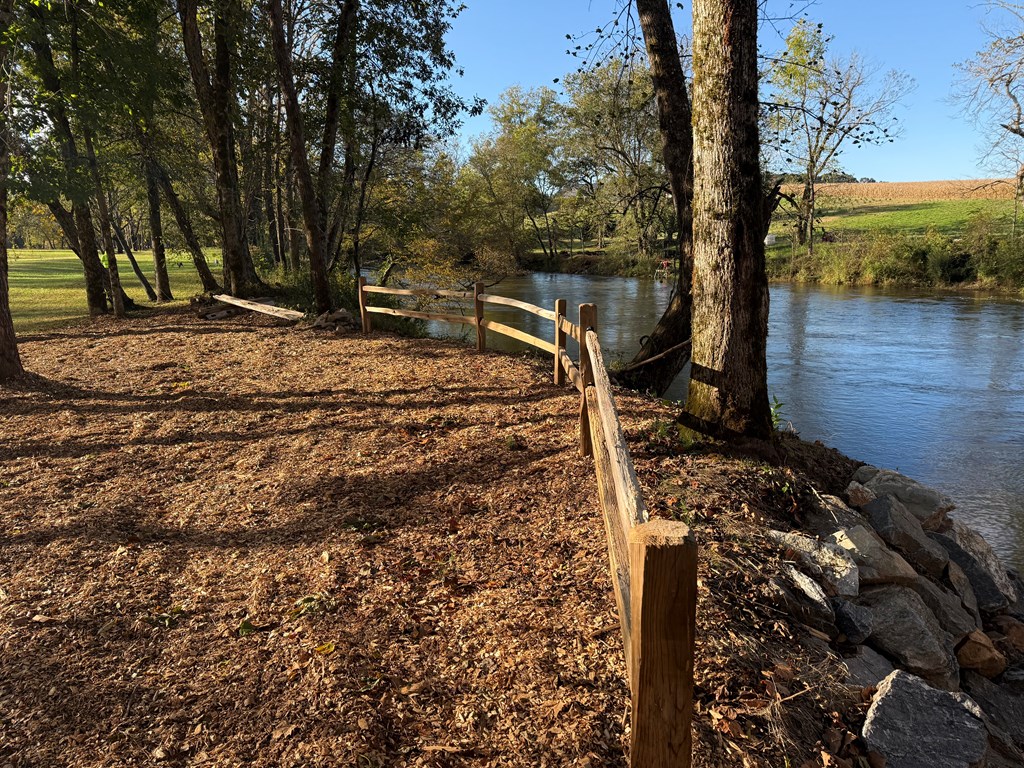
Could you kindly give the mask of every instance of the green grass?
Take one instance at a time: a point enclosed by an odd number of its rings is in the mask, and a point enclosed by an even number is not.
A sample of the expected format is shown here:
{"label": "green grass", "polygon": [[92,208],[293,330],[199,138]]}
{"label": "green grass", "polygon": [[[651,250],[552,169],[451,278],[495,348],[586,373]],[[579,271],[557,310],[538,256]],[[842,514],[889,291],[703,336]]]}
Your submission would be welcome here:
{"label": "green grass", "polygon": [[971,218],[979,214],[986,214],[998,220],[1008,228],[1012,221],[1014,205],[1013,201],[999,200],[943,200],[926,202],[874,202],[847,204],[841,201],[831,204],[827,201],[819,210],[822,219],[821,224],[828,231],[835,231],[867,233],[888,230],[909,234],[923,234],[930,230],[949,235],[961,234]]}
{"label": "green grass", "polygon": [[[80,260],[69,250],[56,251],[13,249],[9,251],[9,275],[11,294],[11,308],[16,331],[22,333],[50,328],[88,317],[84,278]],[[186,304],[189,298],[202,292],[201,283],[190,258],[184,254],[168,254],[168,270],[175,301],[168,306]],[[127,294],[142,306],[152,306],[125,257],[119,254],[118,264],[123,286]],[[151,252],[136,252],[136,259],[149,280],[153,283],[153,265]],[[217,274],[217,267],[211,261],[211,267]]]}

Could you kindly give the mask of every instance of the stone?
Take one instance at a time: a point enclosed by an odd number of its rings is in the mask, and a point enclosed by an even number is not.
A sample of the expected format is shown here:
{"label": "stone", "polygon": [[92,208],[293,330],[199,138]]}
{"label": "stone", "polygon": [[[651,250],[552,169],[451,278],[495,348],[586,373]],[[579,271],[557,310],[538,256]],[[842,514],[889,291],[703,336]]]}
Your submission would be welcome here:
{"label": "stone", "polygon": [[867,646],[859,646],[857,655],[842,660],[847,670],[846,684],[862,688],[876,686],[886,677],[894,671],[893,665],[883,656]]}
{"label": "stone", "polygon": [[994,645],[991,639],[983,632],[978,629],[969,634],[961,642],[957,649],[956,655],[957,661],[961,668],[975,671],[987,678],[993,678],[1003,673],[1007,667],[1008,663],[1007,659]]}
{"label": "stone", "polygon": [[1024,696],[1014,693],[973,671],[966,671],[963,675],[964,689],[998,728],[1007,733],[1018,748],[1024,748]]}
{"label": "stone", "polygon": [[858,567],[858,575],[861,586],[874,584],[897,583],[912,583],[917,577],[917,572],[899,555],[889,550],[881,540],[864,526],[856,526],[846,529],[842,529],[833,534],[831,538],[840,547],[849,552]]}
{"label": "stone", "polygon": [[949,560],[948,554],[943,547],[928,538],[919,522],[897,498],[887,494],[876,499],[862,508],[863,512],[875,530],[887,544],[899,551],[904,557],[921,572],[937,577],[941,577]]}
{"label": "stone", "polygon": [[1002,686],[1013,692],[1024,694],[1024,664],[1020,664],[1012,667],[1008,667],[1002,676],[1001,680]]}
{"label": "stone", "polygon": [[959,684],[959,669],[951,637],[939,626],[938,621],[919,596],[907,586],[889,585],[864,590],[857,602],[870,608],[873,615],[874,629],[868,640],[869,644],[895,661],[899,666],[924,678],[937,687],[955,691]]}
{"label": "stone", "polygon": [[825,582],[839,595],[854,597],[859,593],[859,582],[858,567],[847,551],[830,542],[822,542],[801,534],[769,530],[768,536],[786,550],[792,551],[803,565]]}
{"label": "stone", "polygon": [[978,627],[982,626],[982,618],[976,597],[970,582],[963,569],[951,560],[947,565],[945,580],[951,587],[954,593],[959,597],[961,604],[972,616]]}
{"label": "stone", "polygon": [[834,625],[835,618],[833,610],[828,598],[818,584],[812,579],[799,571],[792,565],[784,562],[782,570],[790,582],[796,587],[799,603],[792,612],[801,620],[808,625],[820,630],[831,630]]}
{"label": "stone", "polygon": [[1002,615],[994,618],[991,622],[1006,639],[1006,641],[1017,653],[1024,654],[1024,623],[1011,616],[1006,615]]}
{"label": "stone", "polygon": [[861,484],[866,484],[875,476],[879,473],[880,469],[871,465],[865,464],[857,469],[853,476],[852,480]]}
{"label": "stone", "polygon": [[833,598],[831,602],[835,618],[835,626],[850,644],[858,645],[864,642],[872,633],[874,626],[873,617],[870,609],[840,598]]}
{"label": "stone", "polygon": [[1014,604],[1017,600],[1016,591],[1005,567],[985,539],[976,531],[958,520],[954,520],[952,526],[953,537],[961,547],[984,567],[1002,594],[1006,597],[1008,606]]}
{"label": "stone", "polygon": [[859,508],[864,506],[877,498],[873,492],[857,481],[851,481],[845,492],[849,505],[853,507]]}
{"label": "stone", "polygon": [[886,768],[982,768],[988,748],[988,735],[980,708],[967,696],[933,689],[924,680],[898,669],[883,680],[868,712],[863,728],[863,737],[870,748],[883,754],[886,759]]}
{"label": "stone", "polygon": [[891,470],[878,470],[864,485],[879,497],[889,494],[899,500],[906,508],[922,525],[926,529],[932,531],[942,531],[948,528],[947,513],[956,506],[950,498],[907,477]]}
{"label": "stone", "polygon": [[1009,602],[988,571],[974,556],[969,553],[950,535],[929,532],[928,536],[941,545],[947,550],[951,562],[960,567],[969,581],[981,613],[987,615],[998,614],[1008,607]]}
{"label": "stone", "polygon": [[973,616],[964,609],[958,597],[936,585],[923,576],[919,576],[916,580],[909,585],[918,595],[933,613],[941,626],[952,638],[954,644],[958,642],[971,632],[980,628],[980,623],[976,622]]}
{"label": "stone", "polygon": [[1016,602],[1007,607],[1007,612],[1024,623],[1024,581],[1017,572],[1011,569],[1007,569],[1007,574],[1013,587],[1017,597]]}

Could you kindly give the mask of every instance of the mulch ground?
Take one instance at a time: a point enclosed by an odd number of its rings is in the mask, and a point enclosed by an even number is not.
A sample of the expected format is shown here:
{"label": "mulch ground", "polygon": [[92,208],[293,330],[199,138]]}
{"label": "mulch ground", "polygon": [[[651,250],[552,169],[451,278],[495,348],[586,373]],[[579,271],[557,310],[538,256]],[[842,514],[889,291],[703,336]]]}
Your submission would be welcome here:
{"label": "mulch ground", "polygon": [[[550,384],[550,363],[506,355],[479,355],[461,344],[378,335],[366,338],[275,326],[267,317],[202,322],[181,311],[24,337],[20,348],[31,377],[0,395],[0,766],[622,766],[628,742],[628,691],[592,465],[577,454],[578,394]],[[766,517],[789,519],[806,499],[808,465],[820,487],[848,470],[844,460],[794,441],[790,467],[678,445],[667,405],[625,395],[619,400],[640,476],[655,512],[692,523],[701,545],[695,756],[697,765],[796,765],[815,760],[840,726],[826,648],[766,600],[766,582],[779,560],[760,539]]]}

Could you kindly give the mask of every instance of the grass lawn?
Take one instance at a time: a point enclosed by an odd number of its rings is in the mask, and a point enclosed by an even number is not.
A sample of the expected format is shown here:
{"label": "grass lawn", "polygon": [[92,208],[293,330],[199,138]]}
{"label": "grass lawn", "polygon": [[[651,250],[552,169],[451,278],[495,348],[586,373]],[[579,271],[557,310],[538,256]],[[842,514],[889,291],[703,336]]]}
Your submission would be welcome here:
{"label": "grass lawn", "polygon": [[[21,333],[62,325],[88,316],[84,279],[81,262],[71,250],[39,250],[11,249],[9,253],[11,308],[16,330]],[[191,296],[202,292],[201,283],[190,258],[185,253],[168,253],[168,268],[175,304],[185,304]],[[141,305],[149,304],[144,290],[136,278],[126,257],[119,255],[118,264],[123,286],[128,295]],[[136,254],[137,261],[151,283],[154,281],[152,254],[146,250]],[[218,259],[210,264],[216,275],[219,264]]]}
{"label": "grass lawn", "polygon": [[905,233],[922,234],[931,229],[947,235],[955,235],[963,232],[971,218],[979,214],[988,215],[1009,227],[1012,221],[1014,205],[1012,200],[939,200],[923,202],[867,201],[830,200],[826,198],[820,208],[822,223],[826,230],[840,230],[846,232],[867,232],[889,230]]}

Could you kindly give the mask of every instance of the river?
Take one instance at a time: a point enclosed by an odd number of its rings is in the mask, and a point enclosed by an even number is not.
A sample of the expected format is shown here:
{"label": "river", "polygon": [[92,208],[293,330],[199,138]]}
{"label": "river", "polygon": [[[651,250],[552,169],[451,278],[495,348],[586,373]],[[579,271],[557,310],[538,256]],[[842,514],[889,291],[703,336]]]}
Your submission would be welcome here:
{"label": "river", "polygon": [[[856,459],[900,471],[951,496],[958,503],[955,515],[980,531],[1008,564],[1024,570],[1024,301],[1012,298],[900,290],[833,288],[781,285],[772,287],[768,346],[769,394],[782,402],[782,416],[806,440],[821,440]],[[567,298],[570,317],[575,317],[579,300],[598,304],[598,327],[608,359],[632,357],[640,337],[651,329],[668,301],[670,286],[649,280],[541,273],[505,279],[489,291],[552,308],[556,298]],[[488,306],[487,315],[550,339],[551,323],[515,310]],[[489,333],[489,347],[522,349],[519,343]],[[675,400],[685,397],[685,380],[678,380],[668,395]]]}

